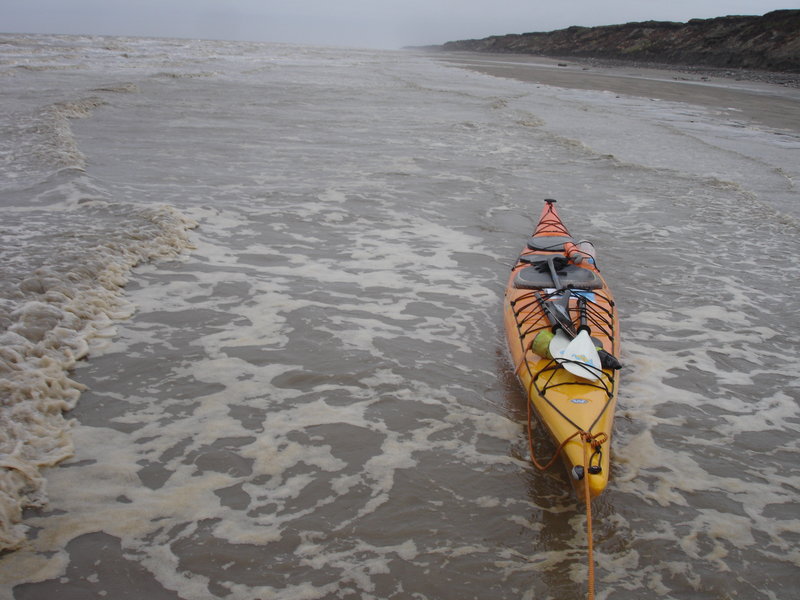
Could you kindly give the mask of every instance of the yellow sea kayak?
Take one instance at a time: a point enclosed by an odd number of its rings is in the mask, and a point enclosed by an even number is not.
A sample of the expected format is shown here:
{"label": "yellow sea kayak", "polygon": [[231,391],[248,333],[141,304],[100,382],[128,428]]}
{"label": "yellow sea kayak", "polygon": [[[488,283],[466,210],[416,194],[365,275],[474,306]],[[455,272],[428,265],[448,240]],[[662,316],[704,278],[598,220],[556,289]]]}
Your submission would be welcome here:
{"label": "yellow sea kayak", "polygon": [[[591,244],[574,240],[557,214],[554,200],[546,200],[538,225],[512,269],[505,294],[504,319],[508,344],[516,374],[527,392],[529,435],[532,435],[532,412],[549,432],[581,496],[587,489],[590,497],[598,496],[607,486],[610,468],[609,452],[619,379],[619,348],[618,319],[612,295],[598,269]],[[540,468],[547,468],[534,457],[531,443],[532,460]]]}

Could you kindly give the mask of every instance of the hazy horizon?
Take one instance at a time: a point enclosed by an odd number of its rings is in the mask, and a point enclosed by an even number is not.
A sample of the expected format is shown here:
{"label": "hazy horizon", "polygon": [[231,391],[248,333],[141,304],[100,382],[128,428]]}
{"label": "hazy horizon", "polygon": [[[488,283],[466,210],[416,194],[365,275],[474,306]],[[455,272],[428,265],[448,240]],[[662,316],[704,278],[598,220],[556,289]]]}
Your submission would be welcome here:
{"label": "hazy horizon", "polygon": [[216,0],[175,0],[164,2],[143,0],[134,6],[117,0],[74,0],[67,5],[58,0],[7,0],[0,9],[0,30],[5,33],[33,33],[217,39],[380,48],[441,44],[449,41],[537,31],[550,31],[571,26],[593,26],[652,20],[685,22],[694,18],[710,18],[731,15],[761,15],[787,6],[777,2],[746,0],[729,1],[707,0],[696,2],[678,0],[667,5],[629,0],[612,0],[600,6],[595,2],[579,0],[556,7],[520,0],[500,0],[489,6],[476,0],[408,0],[404,2],[390,1],[342,0],[334,6],[322,0],[301,0],[290,5],[272,0],[233,0],[224,4]]}

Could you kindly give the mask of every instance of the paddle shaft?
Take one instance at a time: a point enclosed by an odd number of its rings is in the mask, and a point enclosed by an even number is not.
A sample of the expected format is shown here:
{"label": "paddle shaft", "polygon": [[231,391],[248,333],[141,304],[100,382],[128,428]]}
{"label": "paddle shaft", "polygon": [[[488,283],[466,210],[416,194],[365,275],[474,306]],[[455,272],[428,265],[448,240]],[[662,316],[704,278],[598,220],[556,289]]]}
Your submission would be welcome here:
{"label": "paddle shaft", "polygon": [[561,283],[560,279],[557,274],[557,270],[554,264],[554,256],[548,256],[546,260],[550,271],[551,277],[555,287],[557,291],[563,289]]}
{"label": "paddle shaft", "polygon": [[580,294],[578,298],[579,308],[579,327],[578,332],[584,330],[590,333],[590,329],[588,325],[587,310],[586,303],[586,299]]}

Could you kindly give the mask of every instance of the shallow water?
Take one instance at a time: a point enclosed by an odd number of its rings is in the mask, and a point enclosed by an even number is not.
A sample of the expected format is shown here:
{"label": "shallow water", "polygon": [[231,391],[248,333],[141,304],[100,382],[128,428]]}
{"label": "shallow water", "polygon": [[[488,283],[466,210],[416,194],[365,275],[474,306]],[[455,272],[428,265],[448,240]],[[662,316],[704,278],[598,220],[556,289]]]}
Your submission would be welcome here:
{"label": "shallow water", "polygon": [[[425,598],[565,598],[585,595],[586,563],[584,514],[560,468],[540,475],[527,463],[523,395],[508,365],[501,323],[501,298],[509,266],[529,234],[545,197],[558,197],[561,214],[574,236],[591,238],[620,307],[624,368],[609,489],[594,505],[598,598],[793,598],[798,564],[797,468],[798,388],[795,382],[798,262],[798,133],[774,130],[696,106],[532,85],[469,72],[415,54],[238,43],[95,38],[2,36],[2,51],[3,251],[2,304],[4,393],[13,398],[1,416],[17,438],[4,439],[3,504],[8,525],[19,497],[34,505],[3,536],[12,551],[0,557],[0,591],[5,598]],[[547,440],[536,440],[540,454],[553,451]]]}

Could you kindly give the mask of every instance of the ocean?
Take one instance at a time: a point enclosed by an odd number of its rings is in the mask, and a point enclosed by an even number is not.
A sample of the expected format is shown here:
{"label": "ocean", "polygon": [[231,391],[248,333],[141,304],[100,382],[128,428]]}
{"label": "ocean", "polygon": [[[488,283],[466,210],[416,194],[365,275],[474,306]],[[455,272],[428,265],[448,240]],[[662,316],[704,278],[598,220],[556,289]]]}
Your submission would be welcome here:
{"label": "ocean", "polygon": [[[0,599],[276,599],[558,600],[585,596],[587,575],[585,514],[562,467],[540,474],[528,462],[524,397],[509,363],[502,327],[502,297],[509,269],[531,232],[545,198],[554,198],[573,236],[592,240],[621,314],[623,364],[609,489],[593,503],[597,598],[790,600],[799,597],[798,333],[800,129],[774,115],[767,125],[727,106],[691,103],[692,93],[736,88],[766,107],[799,100],[797,90],[729,81],[683,82],[687,102],[493,77],[431,54],[236,42],[0,34],[0,395]],[[539,434],[535,446],[544,455],[555,449]]]}

